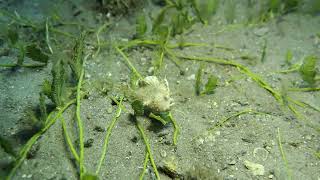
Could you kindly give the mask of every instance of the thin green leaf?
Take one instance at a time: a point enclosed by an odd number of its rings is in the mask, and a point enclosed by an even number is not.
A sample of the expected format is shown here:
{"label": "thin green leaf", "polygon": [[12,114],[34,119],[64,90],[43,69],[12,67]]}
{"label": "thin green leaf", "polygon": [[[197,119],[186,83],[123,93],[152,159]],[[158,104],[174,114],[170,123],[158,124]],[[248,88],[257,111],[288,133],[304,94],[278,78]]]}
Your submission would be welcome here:
{"label": "thin green leaf", "polygon": [[160,115],[155,114],[151,112],[149,115],[149,117],[160,122],[164,125],[165,125],[169,122]]}

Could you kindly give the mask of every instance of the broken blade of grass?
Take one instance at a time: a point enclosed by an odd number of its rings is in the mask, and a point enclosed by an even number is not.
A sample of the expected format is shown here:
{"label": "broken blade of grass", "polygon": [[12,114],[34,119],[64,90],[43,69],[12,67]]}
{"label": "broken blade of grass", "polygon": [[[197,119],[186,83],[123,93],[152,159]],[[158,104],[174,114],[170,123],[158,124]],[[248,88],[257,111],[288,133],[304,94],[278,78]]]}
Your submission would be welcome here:
{"label": "broken blade of grass", "polygon": [[122,109],[123,110],[126,112],[128,112],[128,111],[124,105],[123,104],[119,104],[121,103],[115,98],[111,96],[110,95],[110,99],[118,105],[116,106],[120,106]]}
{"label": "broken blade of grass", "polygon": [[109,139],[111,135],[111,133],[117,122],[121,114],[121,107],[123,99],[123,97],[121,97],[120,100],[118,107],[114,116],[110,124],[107,129],[103,146],[103,149],[100,158],[98,166],[96,170],[96,175],[98,175],[100,171],[102,165],[105,159],[108,146],[109,142]]}
{"label": "broken blade of grass", "polygon": [[63,31],[56,28],[52,28],[52,26],[49,30],[54,33],[65,36],[70,38],[75,39],[78,37],[68,32]]}
{"label": "broken blade of grass", "polygon": [[122,50],[115,46],[115,48],[119,54],[123,57],[129,67],[133,73],[135,73],[137,76],[138,77],[141,79],[143,79],[143,77],[141,75],[132,64],[128,57],[126,56]]}
{"label": "broken blade of grass", "polygon": [[236,24],[228,24],[224,26],[224,27],[217,31],[212,33],[211,35],[214,36],[218,37],[216,36],[220,34],[222,33],[229,32],[231,32],[229,31],[240,29],[244,27],[254,27],[259,25],[258,23],[254,24],[253,23],[251,24],[238,23]]}
{"label": "broken blade of grass", "polygon": [[53,53],[53,52],[52,48],[50,44],[49,31],[49,25],[48,18],[46,18],[45,31],[46,42],[49,50],[52,55]]}
{"label": "broken blade of grass", "polygon": [[165,47],[171,49],[179,48],[190,47],[210,47],[218,49],[220,49],[228,51],[237,51],[234,49],[226,46],[214,44],[201,43],[185,42],[180,42],[178,43],[173,44],[169,44]]}
{"label": "broken blade of grass", "polygon": [[173,125],[174,129],[173,141],[173,145],[177,145],[177,141],[179,133],[180,133],[180,129],[175,119],[176,118],[173,118],[172,114],[170,111],[168,115]]}
{"label": "broken blade of grass", "polygon": [[[306,120],[302,114],[300,113],[299,112],[293,105],[288,103],[287,106],[290,110],[295,116],[298,120],[302,120],[305,121]],[[310,124],[308,122],[305,123]]]}
{"label": "broken blade of grass", "polygon": [[276,71],[276,73],[284,73],[284,74],[298,71],[301,65],[300,63],[295,63],[297,64],[290,65],[292,66],[288,68],[290,69],[284,70]]}
{"label": "broken blade of grass", "polygon": [[269,85],[260,77],[256,74],[252,72],[245,66],[233,61],[219,58],[201,57],[193,57],[180,55],[176,55],[177,57],[188,60],[204,61],[208,62],[215,63],[223,65],[228,65],[236,67],[240,72],[246,75],[251,78],[260,86],[271,93],[275,98],[276,100],[280,102],[280,104],[283,104],[283,100],[281,94],[275,90]]}
{"label": "broken blade of grass", "polygon": [[176,57],[174,53],[170,52],[172,51],[170,50],[166,48],[165,47],[166,56],[168,56],[171,61],[178,67],[180,71],[182,71],[181,66],[181,61]]}
{"label": "broken blade of grass", "polygon": [[97,50],[96,51],[93,55],[94,59],[99,53],[101,48],[100,35],[100,34],[108,25],[109,27],[110,23],[106,23],[104,24],[100,27],[98,29],[96,33],[97,46]]}
{"label": "broken blade of grass", "polygon": [[195,88],[195,92],[197,96],[199,96],[201,92],[201,88],[202,84],[201,79],[202,81],[202,76],[204,65],[202,62],[199,66],[199,67],[196,74]]}
{"label": "broken blade of grass", "polygon": [[283,97],[289,102],[293,102],[292,103],[304,108],[305,106],[305,104],[300,101],[290,98],[292,97],[287,96]]}
{"label": "broken blade of grass", "polygon": [[140,45],[148,46],[153,45],[160,45],[161,43],[157,41],[152,40],[148,40],[134,39],[136,40],[132,40],[128,42],[126,42],[126,44],[122,46],[119,46],[121,50],[129,49],[130,48]]}
{"label": "broken blade of grass", "polygon": [[161,117],[162,116],[155,115],[155,114],[151,112],[149,115],[149,117],[156,120],[160,122],[164,125],[168,124],[166,123],[168,122]]}
{"label": "broken blade of grass", "polygon": [[312,87],[310,88],[289,88],[288,91],[292,91],[307,92],[316,91],[320,91],[320,87],[313,87],[315,88]]}
{"label": "broken blade of grass", "polygon": [[149,161],[149,154],[146,149],[145,157],[143,165],[143,169],[139,177],[139,180],[143,180],[144,179],[144,175],[145,175],[147,169],[147,165]]}
{"label": "broken blade of grass", "polygon": [[99,180],[99,178],[96,174],[86,173],[85,173],[80,180]]}
{"label": "broken blade of grass", "polygon": [[207,132],[210,132],[216,129],[217,128],[221,127],[228,121],[234,118],[244,114],[251,114],[249,113],[258,114],[268,114],[266,113],[255,111],[251,109],[246,109],[248,110],[244,110],[236,113],[228,117],[224,118],[219,121],[213,126],[207,129]]}
{"label": "broken blade of grass", "polygon": [[[75,98],[74,100],[72,100],[62,107],[57,107],[56,110],[52,111],[49,115],[47,120],[45,121],[47,122],[43,128],[29,139],[28,141],[23,147],[19,153],[19,156],[16,161],[13,168],[11,169],[9,175],[5,178],[8,180],[10,180],[14,175],[16,171],[21,165],[22,163],[25,159],[27,155],[31,148],[35,143],[41,136],[43,134],[55,123],[57,119],[59,119],[63,112],[70,106],[76,102]],[[52,116],[51,114],[55,113],[56,111],[56,115],[51,119],[48,119]]]}
{"label": "broken blade of grass", "polygon": [[[288,97],[287,98],[288,101],[293,103],[294,104],[299,106],[303,108],[308,107],[316,111],[320,112],[320,108],[315,105],[313,105],[304,101],[293,100],[292,98]],[[309,119],[305,120],[309,123],[311,122],[307,120]],[[312,125],[309,126],[313,127]]]}
{"label": "broken blade of grass", "polygon": [[[246,75],[252,79],[261,87],[266,90],[273,95],[277,102],[279,102],[281,106],[285,105],[285,100],[281,94],[274,89],[259,76],[256,74],[252,72],[247,67],[240,64],[236,62],[218,58],[198,57],[192,57],[179,55],[176,56],[184,59],[191,60],[204,61],[211,62],[223,65],[228,65],[236,67],[238,71]],[[290,110],[296,117],[297,119],[301,120],[305,120],[305,119],[291,104],[287,104],[287,106]],[[288,100],[295,103],[296,101],[291,98],[288,97]],[[314,127],[309,123],[308,123],[309,126]]]}
{"label": "broken blade of grass", "polygon": [[[46,66],[46,64],[23,64],[18,67],[33,68],[37,68]],[[0,67],[8,68],[17,67],[17,65],[15,64],[0,64]]]}
{"label": "broken blade of grass", "polygon": [[160,179],[159,173],[158,172],[157,167],[154,160],[151,149],[149,142],[145,134],[142,126],[140,122],[136,119],[136,125],[141,135],[146,147],[147,153],[148,151],[150,161],[152,166],[157,179]]}
{"label": "broken blade of grass", "polygon": [[86,31],[91,33],[95,32],[95,28],[93,27],[89,27],[88,24],[83,24],[79,22],[67,21],[64,19],[60,19],[60,16],[58,20],[57,19],[57,24],[65,26],[76,26],[80,29],[82,29]]}
{"label": "broken blade of grass", "polygon": [[261,62],[265,62],[266,54],[267,45],[267,41],[268,40],[264,39],[264,43],[262,49],[261,57],[260,60]]}
{"label": "broken blade of grass", "polygon": [[73,48],[73,54],[71,60],[68,62],[76,81],[77,81],[76,92],[76,119],[78,127],[79,143],[79,169],[80,179],[82,179],[85,174],[84,159],[84,137],[83,122],[82,122],[80,110],[81,110],[81,90],[83,82],[84,74],[84,63],[85,59],[89,56],[84,57],[84,49],[85,45],[84,40],[86,36],[87,32],[82,32],[78,38],[77,39],[75,44]]}
{"label": "broken blade of grass", "polygon": [[[320,127],[312,122],[310,119],[305,117],[300,113],[299,112],[294,105],[300,106],[300,107],[304,108],[309,107],[309,108],[314,110],[320,112],[320,110],[319,108],[315,106],[310,104],[303,101],[295,100],[289,97],[285,97],[286,100],[288,101],[287,106],[290,110],[295,116],[298,120],[300,120],[304,121],[304,123],[310,127],[320,132]],[[289,104],[292,103],[294,104]]]}
{"label": "broken blade of grass", "polygon": [[80,175],[80,179],[82,178],[84,171],[84,142],[83,127],[81,118],[80,114],[81,100],[81,89],[84,73],[84,68],[82,68],[78,82],[77,86],[76,101],[76,117],[78,126],[79,136],[79,142],[80,152],[79,157]]}
{"label": "broken blade of grass", "polygon": [[71,152],[77,163],[79,163],[79,156],[74,146],[73,145],[73,144],[68,133],[67,127],[63,115],[62,115],[60,119],[61,119],[62,126],[66,141],[70,151],[71,151]]}
{"label": "broken blade of grass", "polygon": [[277,128],[277,137],[278,135],[277,139],[279,148],[283,162],[284,162],[287,174],[287,179],[290,180],[292,179],[292,175],[291,170],[288,163],[285,152],[284,151],[282,145],[281,135],[280,132],[280,128]]}
{"label": "broken blade of grass", "polygon": [[268,115],[268,113],[255,111],[251,109],[247,109],[242,111],[241,111],[229,116],[224,118],[220,120],[211,127],[206,130],[202,133],[198,135],[193,138],[192,137],[192,141],[206,134],[211,133],[218,128],[222,127],[226,122],[234,118],[244,114],[251,114],[249,113],[257,114],[261,114]]}
{"label": "broken blade of grass", "polygon": [[160,48],[160,51],[158,52],[159,54],[159,58],[157,62],[154,64],[156,64],[155,71],[159,71],[162,67],[164,59],[164,57],[165,53],[163,48]]}
{"label": "broken blade of grass", "polygon": [[204,43],[199,43],[185,42],[181,42],[177,44],[169,44],[168,43],[167,48],[173,49],[177,48],[192,47],[212,47],[212,45]]}
{"label": "broken blade of grass", "polygon": [[301,103],[303,103],[307,106],[308,106],[312,109],[318,112],[320,112],[320,107],[319,107],[315,105],[313,105],[304,101]]}

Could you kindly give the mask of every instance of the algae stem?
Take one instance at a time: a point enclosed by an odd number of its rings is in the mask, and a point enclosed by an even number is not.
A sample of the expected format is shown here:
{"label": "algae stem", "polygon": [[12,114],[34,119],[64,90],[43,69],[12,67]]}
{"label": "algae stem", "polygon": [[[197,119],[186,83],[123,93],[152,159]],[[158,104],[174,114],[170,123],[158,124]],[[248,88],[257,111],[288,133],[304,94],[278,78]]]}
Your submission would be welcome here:
{"label": "algae stem", "polygon": [[66,140],[72,154],[77,162],[79,163],[79,156],[74,147],[71,140],[69,135],[67,129],[64,117],[62,115],[61,117],[61,121],[63,130],[65,137]]}
{"label": "algae stem", "polygon": [[105,138],[102,152],[97,169],[96,170],[96,175],[98,175],[101,168],[103,162],[104,162],[106,155],[108,145],[110,136],[111,136],[111,133],[115,125],[121,114],[122,107],[122,103],[123,97],[122,97],[119,102],[118,107],[114,116],[111,123],[107,129],[107,132]]}
{"label": "algae stem", "polygon": [[84,73],[84,68],[82,68],[80,75],[80,77],[77,86],[76,105],[76,117],[78,125],[79,131],[80,150],[79,162],[80,170],[80,179],[82,178],[84,167],[84,161],[83,163],[84,157],[84,143],[83,128],[82,121],[80,115],[81,97],[81,87],[83,79]]}
{"label": "algae stem", "polygon": [[122,110],[126,111],[124,112],[129,112],[123,104],[119,104],[121,103],[115,98],[111,96],[110,95],[110,99],[114,102],[119,106],[123,109]]}
{"label": "algae stem", "polygon": [[[26,157],[28,153],[33,145],[38,139],[41,135],[45,133],[56,121],[68,107],[76,102],[76,100],[71,100],[71,101],[61,108],[56,108],[55,112],[56,111],[58,110],[57,114],[50,120],[46,120],[47,123],[46,124],[44,128],[43,128],[37,133],[30,138],[26,144],[22,149],[19,154],[20,157],[17,160],[14,166],[11,170],[9,174],[6,178],[8,180],[10,180],[13,176],[18,168],[19,168]],[[51,118],[50,114],[48,117]],[[52,114],[54,112],[53,110]]]}
{"label": "algae stem", "polygon": [[49,50],[52,55],[53,53],[53,51],[50,44],[49,31],[48,18],[46,18],[45,30],[47,30],[45,32],[46,42]]}
{"label": "algae stem", "polygon": [[122,50],[115,46],[115,48],[120,55],[121,53],[121,55],[125,60],[130,69],[134,72],[132,73],[135,73],[137,76],[138,77],[141,79],[143,79],[143,77],[141,75],[132,64],[128,57],[126,56]]}
{"label": "algae stem", "polygon": [[96,33],[97,45],[98,47],[96,51],[93,56],[94,57],[95,57],[99,54],[101,47],[100,34],[106,27],[110,25],[110,23],[106,23],[104,24],[100,27],[98,29]]}
{"label": "algae stem", "polygon": [[43,67],[47,65],[45,64],[20,64],[22,65],[14,64],[0,64],[0,67],[8,68],[17,67],[33,68]]}
{"label": "algae stem", "polygon": [[147,138],[141,125],[138,121],[139,120],[136,120],[136,124],[138,129],[139,130],[145,144],[147,152],[148,152],[150,161],[152,166],[154,170],[155,176],[156,174],[157,179],[160,179],[160,177],[155,163],[154,160],[151,150],[151,148]]}
{"label": "algae stem", "polygon": [[170,118],[174,128],[173,143],[175,145],[177,145],[177,139],[180,132],[180,129],[176,121],[173,117],[171,111],[169,114],[169,118]]}
{"label": "algae stem", "polygon": [[305,92],[316,91],[320,91],[320,87],[313,87],[309,88],[289,88],[288,91],[296,91]]}
{"label": "algae stem", "polygon": [[140,175],[139,180],[143,180],[146,170],[148,161],[149,161],[149,154],[146,150],[145,159],[144,160],[143,169]]}
{"label": "algae stem", "polygon": [[280,128],[277,128],[277,132],[278,138],[277,137],[280,152],[281,154],[282,160],[284,161],[286,170],[287,172],[288,180],[291,180],[292,178],[291,170],[290,170],[286,156],[282,146],[280,131]]}
{"label": "algae stem", "polygon": [[75,39],[77,38],[77,37],[70,33],[66,32],[63,31],[56,28],[50,28],[50,31],[54,33],[62,35],[68,37]]}
{"label": "algae stem", "polygon": [[284,101],[280,93],[278,92],[274,89],[259,76],[251,71],[250,69],[245,66],[233,61],[228,60],[219,58],[201,57],[196,57],[184,56],[180,55],[176,57],[178,57],[189,60],[203,61],[215,63],[223,65],[229,65],[237,68],[239,72],[240,72],[246,75],[252,79],[261,87],[271,93],[278,102],[279,102],[282,106]]}

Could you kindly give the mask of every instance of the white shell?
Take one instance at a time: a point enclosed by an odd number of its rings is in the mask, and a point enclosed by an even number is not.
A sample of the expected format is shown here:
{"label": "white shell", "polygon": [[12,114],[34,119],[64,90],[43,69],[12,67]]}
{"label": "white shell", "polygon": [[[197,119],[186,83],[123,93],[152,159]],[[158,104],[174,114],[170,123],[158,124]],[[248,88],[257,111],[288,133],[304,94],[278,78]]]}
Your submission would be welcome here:
{"label": "white shell", "polygon": [[156,112],[162,112],[169,111],[171,106],[172,106],[172,100],[170,97],[170,92],[167,80],[162,81],[164,82],[157,80],[159,79],[155,76],[148,76],[139,82],[139,87],[136,91],[135,95],[137,100],[141,101],[145,107],[147,107],[151,109],[151,111]]}

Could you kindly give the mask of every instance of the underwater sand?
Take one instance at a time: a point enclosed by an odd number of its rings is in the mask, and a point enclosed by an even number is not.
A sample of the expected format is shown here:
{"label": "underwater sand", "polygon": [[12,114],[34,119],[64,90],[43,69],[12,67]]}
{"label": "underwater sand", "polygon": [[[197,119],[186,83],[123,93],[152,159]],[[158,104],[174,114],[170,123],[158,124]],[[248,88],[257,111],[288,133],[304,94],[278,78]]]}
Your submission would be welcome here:
{"label": "underwater sand", "polygon": [[[271,93],[262,88],[253,80],[232,66],[205,63],[204,79],[213,74],[219,78],[219,83],[213,94],[209,95],[196,96],[194,88],[196,74],[200,63],[196,61],[182,60],[181,68],[185,73],[181,76],[179,68],[166,57],[160,77],[167,79],[174,101],[172,112],[181,130],[176,148],[171,144],[173,129],[171,125],[161,128],[147,118],[137,117],[145,122],[144,126],[157,165],[163,167],[166,161],[174,163],[178,174],[187,174],[192,171],[198,171],[208,179],[278,179],[311,179],[316,180],[320,178],[320,162],[314,153],[319,152],[320,140],[319,128],[320,124],[320,92],[288,92],[290,97],[318,107],[318,111],[310,108],[295,107],[306,119],[301,121],[287,108],[281,106]],[[320,17],[297,13],[290,13],[277,20],[271,20],[260,25],[246,26],[239,23],[227,24],[216,16],[209,25],[195,24],[184,38],[188,42],[213,44],[233,48],[236,52],[210,47],[187,47],[175,52],[190,56],[219,57],[235,59],[265,80],[270,86],[280,92],[283,84],[301,83],[301,78],[298,73],[281,74],[276,72],[288,68],[284,66],[287,49],[293,52],[293,63],[299,62],[306,56],[312,54],[320,57],[320,42],[314,35],[320,32]],[[85,167],[88,172],[94,172],[99,160],[105,133],[97,130],[97,126],[106,129],[117,107],[113,106],[110,99],[97,90],[102,83],[113,83],[114,87],[109,94],[116,94],[120,91],[117,85],[129,83],[130,70],[119,54],[109,47],[102,48],[96,57],[87,59],[85,65],[86,74],[84,87],[89,97],[82,100],[81,111],[86,142],[91,141],[91,146],[85,149]],[[50,78],[51,63],[47,67],[40,69],[30,69],[24,68],[14,71],[0,67],[0,135],[11,140],[16,151],[33,135],[25,113],[28,108],[37,107],[42,81]],[[57,121],[35,144],[32,149],[34,155],[24,161],[12,179],[78,179],[78,169],[71,157],[65,142],[60,121]],[[145,146],[134,123],[129,120],[132,110],[128,102],[123,103],[130,111],[123,111],[111,135],[106,158],[99,175],[100,179],[138,179],[142,169],[145,155]],[[47,15],[54,2],[36,0],[13,4],[11,9],[15,9],[21,15],[36,20]],[[117,25],[106,33],[101,34],[101,38],[127,41],[135,32],[133,17],[120,18]],[[140,73],[147,76],[155,52],[147,48],[136,48],[127,54]],[[75,141],[77,137],[74,115],[74,107],[67,110],[64,114],[68,127],[73,130],[71,136]],[[94,22],[96,14],[90,11],[84,11],[77,19],[83,19],[82,23],[97,28],[103,24]],[[245,113],[227,120],[222,126],[206,133],[206,130],[225,118],[248,109],[262,113]],[[263,175],[256,175],[244,165],[247,161],[262,165],[264,169]],[[58,5],[65,18],[72,21],[71,4],[66,2]],[[14,159],[0,148],[0,161],[6,162]],[[145,179],[155,179],[152,168],[149,163]],[[266,39],[266,58],[260,62],[261,52]],[[253,59],[241,60],[239,54],[253,56]],[[279,146],[279,134],[281,141],[282,149],[285,154],[287,166]],[[171,179],[164,173],[160,172],[161,179]],[[0,57],[1,62],[9,62],[8,57]],[[5,175],[5,167],[1,167],[0,175]],[[66,44],[70,40],[65,38]]]}

